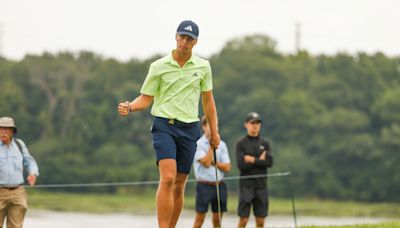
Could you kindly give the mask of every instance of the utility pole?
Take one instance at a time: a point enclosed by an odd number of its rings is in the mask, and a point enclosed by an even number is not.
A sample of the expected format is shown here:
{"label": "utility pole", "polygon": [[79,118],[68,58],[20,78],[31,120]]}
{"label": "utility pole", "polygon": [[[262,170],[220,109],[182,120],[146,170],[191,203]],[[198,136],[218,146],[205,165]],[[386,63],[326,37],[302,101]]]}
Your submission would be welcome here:
{"label": "utility pole", "polygon": [[295,27],[295,49],[297,53],[301,50],[301,24],[300,22],[296,22]]}

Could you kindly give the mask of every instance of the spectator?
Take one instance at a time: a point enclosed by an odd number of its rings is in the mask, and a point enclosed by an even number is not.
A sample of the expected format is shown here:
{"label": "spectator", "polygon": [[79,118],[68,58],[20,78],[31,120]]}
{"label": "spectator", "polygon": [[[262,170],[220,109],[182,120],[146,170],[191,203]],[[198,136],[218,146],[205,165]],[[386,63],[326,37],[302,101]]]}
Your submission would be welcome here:
{"label": "spectator", "polygon": [[35,185],[39,173],[38,166],[34,158],[30,154],[24,142],[20,139],[15,138],[14,136],[17,132],[17,128],[13,119],[9,117],[1,117],[0,120],[0,228],[3,228],[4,219],[7,218],[7,228],[20,228],[23,226],[23,222],[27,209],[27,196],[24,188],[22,185],[24,182],[23,172],[25,168],[28,174],[27,181],[31,186]]}
{"label": "spectator", "polygon": [[[240,171],[240,176],[245,177],[251,175],[260,175],[267,174],[267,168],[273,167],[273,159],[269,142],[260,137],[260,132],[262,121],[258,113],[252,112],[248,114],[244,124],[247,131],[247,135],[241,138],[236,144],[236,152],[237,164]],[[264,221],[268,214],[268,207],[269,203],[268,198],[267,181],[267,177],[260,177],[258,178],[240,179],[239,184],[239,196],[238,215],[240,218],[238,226],[240,228],[246,227],[249,218],[251,205],[253,207],[253,211],[255,218],[257,228],[264,227]]]}
{"label": "spectator", "polygon": [[193,164],[194,168],[194,174],[197,180],[196,193],[196,215],[194,225],[195,228],[200,228],[203,223],[210,204],[211,204],[212,218],[213,227],[221,227],[221,221],[219,221],[217,193],[216,189],[217,183],[215,167],[217,168],[219,184],[220,201],[221,211],[221,216],[222,218],[222,213],[227,211],[227,185],[222,181],[225,173],[229,172],[231,168],[231,164],[227,147],[225,143],[221,141],[220,145],[216,151],[216,163],[214,162],[213,149],[209,144],[210,134],[210,128],[204,115],[201,120],[201,124],[203,132],[203,136],[197,141],[197,147]]}

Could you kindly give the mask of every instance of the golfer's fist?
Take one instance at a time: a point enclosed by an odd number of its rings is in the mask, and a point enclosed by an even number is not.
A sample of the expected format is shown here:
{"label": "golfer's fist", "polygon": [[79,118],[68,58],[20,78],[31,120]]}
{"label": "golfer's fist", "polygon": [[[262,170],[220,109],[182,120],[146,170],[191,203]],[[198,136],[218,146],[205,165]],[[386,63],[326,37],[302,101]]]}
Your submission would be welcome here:
{"label": "golfer's fist", "polygon": [[119,103],[118,107],[118,111],[121,116],[127,116],[130,112],[129,101],[127,101],[123,103]]}
{"label": "golfer's fist", "polygon": [[210,146],[213,148],[217,149],[220,143],[220,137],[219,133],[215,133],[217,134],[212,134],[209,141],[210,142]]}

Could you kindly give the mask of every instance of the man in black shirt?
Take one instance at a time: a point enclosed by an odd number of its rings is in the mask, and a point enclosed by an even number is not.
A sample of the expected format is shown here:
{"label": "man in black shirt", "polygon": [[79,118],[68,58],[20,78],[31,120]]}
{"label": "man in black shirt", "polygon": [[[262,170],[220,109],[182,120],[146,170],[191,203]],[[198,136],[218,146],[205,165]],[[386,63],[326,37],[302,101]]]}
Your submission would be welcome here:
{"label": "man in black shirt", "polygon": [[[250,175],[260,175],[267,174],[267,168],[272,167],[273,160],[269,143],[264,139],[260,137],[260,130],[262,121],[258,113],[252,112],[247,115],[244,125],[247,130],[247,135],[241,138],[236,144],[236,152],[237,164],[240,171],[240,176],[244,177]],[[267,177],[261,177],[259,178],[241,178],[239,184],[239,196],[238,215],[240,218],[238,227],[241,228],[245,227],[249,218],[251,205],[253,205],[253,210],[256,221],[257,228],[264,227],[264,222],[265,218],[268,214],[268,202]]]}

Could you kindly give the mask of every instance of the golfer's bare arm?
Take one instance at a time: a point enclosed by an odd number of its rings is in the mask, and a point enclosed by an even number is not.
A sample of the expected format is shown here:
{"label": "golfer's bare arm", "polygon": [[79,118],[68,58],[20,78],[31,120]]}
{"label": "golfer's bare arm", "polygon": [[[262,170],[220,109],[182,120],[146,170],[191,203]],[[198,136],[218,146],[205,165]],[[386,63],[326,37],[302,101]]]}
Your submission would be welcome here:
{"label": "golfer's bare arm", "polygon": [[231,164],[229,163],[217,163],[217,168],[222,171],[226,173],[230,171],[231,169]]}
{"label": "golfer's bare arm", "polygon": [[214,99],[212,91],[204,91],[206,92],[202,92],[202,104],[204,113],[209,124],[211,136],[210,140],[210,144],[215,147],[217,148],[220,142],[220,138],[218,132],[218,124],[217,113]]}
{"label": "golfer's bare arm", "polygon": [[131,112],[139,111],[143,110],[147,108],[152,104],[153,100],[153,96],[145,95],[146,94],[142,94],[139,96],[131,102],[130,101],[129,105]]}
{"label": "golfer's bare arm", "polygon": [[145,95],[146,94],[141,94],[141,95],[131,102],[129,102],[119,103],[118,107],[118,111],[121,116],[126,116],[131,112],[140,111],[145,109],[149,107],[153,101],[153,96]]}

